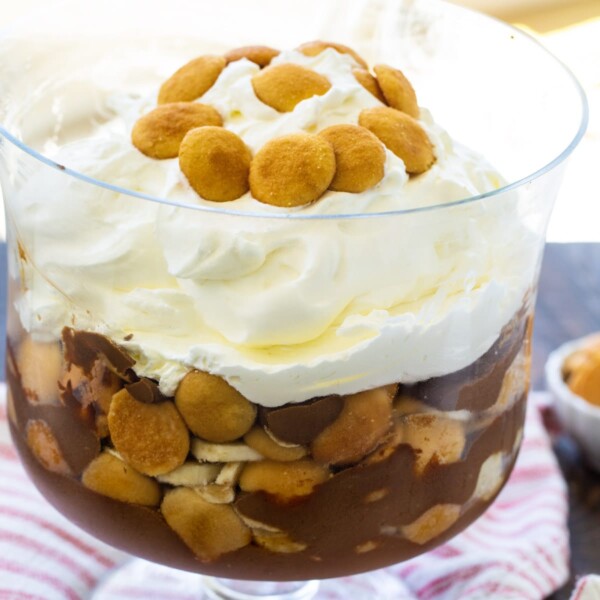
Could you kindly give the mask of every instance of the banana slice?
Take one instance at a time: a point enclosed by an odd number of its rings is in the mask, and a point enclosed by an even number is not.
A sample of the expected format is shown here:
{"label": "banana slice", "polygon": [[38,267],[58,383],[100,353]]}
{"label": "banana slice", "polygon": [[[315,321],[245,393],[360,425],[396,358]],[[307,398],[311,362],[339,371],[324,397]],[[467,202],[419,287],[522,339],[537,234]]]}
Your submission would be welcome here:
{"label": "banana slice", "polygon": [[220,444],[207,442],[194,437],[191,446],[191,452],[200,462],[219,463],[254,461],[262,460],[264,457],[256,451],[244,443],[237,442],[233,443],[222,443]]}
{"label": "banana slice", "polygon": [[159,482],[176,486],[195,487],[209,484],[215,481],[220,471],[220,465],[216,464],[201,464],[193,462],[187,462],[170,472],[157,477]]}
{"label": "banana slice", "polygon": [[235,497],[235,487],[239,479],[244,464],[240,462],[232,462],[224,465],[214,482],[207,485],[196,488],[196,490],[202,497],[206,501],[217,504],[228,504],[234,501]]}

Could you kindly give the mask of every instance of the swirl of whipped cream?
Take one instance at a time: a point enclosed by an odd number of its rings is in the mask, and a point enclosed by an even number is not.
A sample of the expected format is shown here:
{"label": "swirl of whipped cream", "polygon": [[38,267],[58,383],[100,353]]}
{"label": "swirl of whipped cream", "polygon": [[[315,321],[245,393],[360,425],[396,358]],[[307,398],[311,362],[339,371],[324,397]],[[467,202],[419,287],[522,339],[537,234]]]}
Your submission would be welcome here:
{"label": "swirl of whipped cream", "polygon": [[[20,269],[25,292],[17,303],[24,327],[39,339],[56,339],[65,325],[100,331],[133,352],[137,374],[156,378],[163,392],[171,395],[186,372],[195,367],[223,376],[251,401],[271,407],[332,393],[345,394],[398,381],[412,382],[460,370],[487,351],[523,302],[537,265],[537,243],[517,215],[517,198],[509,195],[446,207],[428,207],[488,192],[501,186],[501,179],[482,157],[455,142],[422,109],[421,121],[434,145],[437,162],[420,177],[408,178],[402,160],[388,151],[384,180],[363,194],[328,192],[316,203],[292,211],[259,203],[248,194],[224,207],[241,214],[220,214],[142,200],[85,183],[46,168],[31,176],[10,208],[27,260],[13,259],[12,270]],[[259,68],[245,59],[229,64],[200,102],[214,105],[224,117],[224,126],[241,136],[253,152],[275,136],[301,131],[316,132],[336,123],[356,123],[361,110],[380,104],[353,78],[354,59],[329,49],[315,58],[285,51],[274,62],[297,62],[327,76],[333,87],[325,94],[302,101],[291,113],[280,113],[261,103],[254,94],[250,80]],[[59,147],[52,158],[88,175],[128,189],[184,203],[216,207],[194,194],[175,160],[152,161],[132,147],[127,133],[140,113],[152,107],[153,99],[134,101],[110,93],[104,102],[116,116],[95,134]],[[366,214],[423,208],[393,216]]]}

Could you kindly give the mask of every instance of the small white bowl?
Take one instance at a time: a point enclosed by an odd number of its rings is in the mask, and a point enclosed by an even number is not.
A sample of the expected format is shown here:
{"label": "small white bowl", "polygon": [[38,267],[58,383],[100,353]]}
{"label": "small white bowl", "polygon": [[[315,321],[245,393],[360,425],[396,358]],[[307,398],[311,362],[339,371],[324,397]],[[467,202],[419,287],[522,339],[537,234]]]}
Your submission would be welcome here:
{"label": "small white bowl", "polygon": [[570,434],[578,443],[592,467],[600,471],[600,407],[595,406],[571,391],[563,380],[562,369],[565,359],[573,353],[589,344],[594,339],[598,339],[598,332],[591,335],[565,343],[550,354],[545,366],[545,375],[547,387],[553,397],[555,409],[560,422],[566,432]]}

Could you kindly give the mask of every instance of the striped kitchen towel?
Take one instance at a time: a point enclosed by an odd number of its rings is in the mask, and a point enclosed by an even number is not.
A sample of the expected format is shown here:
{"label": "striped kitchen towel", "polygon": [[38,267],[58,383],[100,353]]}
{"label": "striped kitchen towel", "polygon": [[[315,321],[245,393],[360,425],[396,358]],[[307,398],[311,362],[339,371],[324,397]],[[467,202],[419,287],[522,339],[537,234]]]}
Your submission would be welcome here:
{"label": "striped kitchen towel", "polygon": [[[363,575],[323,581],[316,598],[326,600],[457,600],[494,599],[541,600],[561,586],[568,579],[568,532],[566,526],[567,504],[565,484],[558,469],[538,408],[544,396],[532,393],[522,450],[509,482],[486,514],[460,535],[429,553],[398,565]],[[83,600],[100,584],[104,585],[102,597],[112,600],[150,599],[173,600],[198,600],[202,597],[200,576],[177,572],[142,561],[130,561],[128,556],[94,539],[69,522],[51,507],[28,480],[9,439],[4,399],[4,387],[0,387],[0,600]],[[122,566],[121,576],[106,583],[105,576],[118,566]],[[585,587],[598,584],[581,582],[583,590],[577,600],[585,599]]]}
{"label": "striped kitchen towel", "polygon": [[596,575],[591,575],[581,578],[578,582],[572,597],[571,600],[600,600],[600,576]]}

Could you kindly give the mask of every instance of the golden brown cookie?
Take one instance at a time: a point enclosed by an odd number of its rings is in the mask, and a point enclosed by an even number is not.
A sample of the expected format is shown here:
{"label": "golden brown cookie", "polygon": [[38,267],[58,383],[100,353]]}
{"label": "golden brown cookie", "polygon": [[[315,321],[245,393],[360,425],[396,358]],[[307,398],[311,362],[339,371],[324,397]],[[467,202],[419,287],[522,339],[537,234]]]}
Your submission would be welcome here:
{"label": "golden brown cookie", "polygon": [[329,471],[324,467],[308,459],[285,463],[268,460],[249,463],[244,467],[239,484],[242,490],[249,492],[263,491],[284,501],[308,495],[312,492],[315,486],[329,479]]}
{"label": "golden brown cookie", "polygon": [[138,472],[115,455],[105,451],[92,461],[82,474],[82,482],[84,486],[98,493],[119,501],[147,506],[159,506],[161,499],[161,492],[159,484],[153,479]]}
{"label": "golden brown cookie", "polygon": [[585,369],[589,368],[590,364],[600,366],[600,334],[593,334],[586,342],[584,346],[578,349],[565,358],[562,368],[562,376],[566,383],[570,384],[571,379],[581,368]]}
{"label": "golden brown cookie", "polygon": [[452,526],[458,519],[460,515],[461,506],[456,504],[438,504],[428,510],[412,523],[401,528],[403,535],[412,542],[419,544],[425,544],[444,532]]}
{"label": "golden brown cookie", "polygon": [[285,207],[301,206],[315,201],[327,190],[335,174],[335,156],[333,148],[330,143],[319,137],[306,134],[292,134],[270,140],[258,152],[252,162],[250,173],[250,187],[253,197],[263,203]]}
{"label": "golden brown cookie", "polygon": [[422,473],[430,462],[437,464],[446,464],[460,460],[466,441],[462,423],[457,420],[440,417],[430,413],[418,413],[403,417],[401,438],[403,443],[410,444],[416,452],[416,463],[415,467],[418,473]]}
{"label": "golden brown cookie", "polygon": [[254,426],[244,437],[245,443],[266,458],[277,461],[286,462],[294,461],[304,457],[307,453],[306,447],[299,445],[282,445],[278,443],[260,426]]}
{"label": "golden brown cookie", "polygon": [[13,426],[18,427],[18,419],[14,402],[14,398],[10,389],[11,388],[7,388],[6,392],[7,396],[6,401],[7,411],[7,415],[9,419]]}
{"label": "golden brown cookie", "polygon": [[169,401],[153,404],[142,403],[132,397],[127,390],[123,389],[113,396],[108,417],[109,430],[113,444],[125,461],[143,474],[154,476],[170,472],[184,463],[188,453],[190,444],[188,429],[173,403]]}
{"label": "golden brown cookie", "polygon": [[[524,347],[517,355],[505,373],[502,381],[502,385],[496,401],[494,405],[494,409],[503,410],[505,409],[522,395],[524,391],[529,389],[530,366],[530,357]],[[600,401],[600,390],[598,396]]]}
{"label": "golden brown cookie", "polygon": [[382,387],[393,401],[396,397],[398,391],[399,385],[398,383],[393,383],[385,386]]}
{"label": "golden brown cookie", "polygon": [[357,554],[364,554],[372,551],[376,549],[380,546],[381,542],[373,540],[368,540],[368,541],[355,545],[354,549]]}
{"label": "golden brown cookie", "polygon": [[223,56],[205,55],[190,61],[179,69],[161,86],[158,97],[158,104],[192,101],[200,97],[212,87],[226,65],[226,60]]}
{"label": "golden brown cookie", "polygon": [[374,451],[367,455],[363,462],[366,464],[376,464],[388,459],[396,450],[399,445],[403,443],[402,434],[402,426],[395,423],[384,438],[381,444],[376,447]]}
{"label": "golden brown cookie", "polygon": [[175,396],[175,403],[190,430],[196,435],[211,442],[229,442],[244,436],[250,429],[254,423],[256,416],[256,406],[251,403],[235,389],[220,377],[199,371],[191,371],[184,378],[178,386]]}
{"label": "golden brown cookie", "polygon": [[359,124],[372,132],[384,143],[386,147],[403,160],[408,174],[419,174],[428,170],[435,161],[433,147],[425,131],[417,121],[405,113],[389,107],[377,107],[363,110],[359,116]]}
{"label": "golden brown cookie", "polygon": [[97,414],[95,418],[95,423],[97,436],[101,439],[108,437],[110,433],[108,427],[108,418],[107,414]]}
{"label": "golden brown cookie", "polygon": [[406,113],[414,118],[418,118],[420,113],[415,92],[410,82],[401,71],[387,65],[376,65],[373,69],[376,75],[379,86],[387,103],[391,107]]}
{"label": "golden brown cookie", "polygon": [[61,376],[62,362],[61,352],[58,343],[47,343],[34,341],[28,336],[23,339],[16,352],[16,361],[21,380],[21,384],[25,395],[31,404],[60,404],[58,383]]}
{"label": "golden brown cookie", "polygon": [[294,541],[288,534],[282,531],[273,531],[258,529],[253,529],[253,539],[256,544],[272,552],[289,554],[304,551],[307,547],[306,543]]}
{"label": "golden brown cookie", "polygon": [[357,68],[352,71],[355,78],[362,86],[376,98],[384,104],[387,104],[377,80],[368,70]]}
{"label": "golden brown cookie", "polygon": [[568,385],[572,392],[583,398],[593,405],[600,406],[600,366],[589,361],[585,367],[578,369],[571,378]]}
{"label": "golden brown cookie", "polygon": [[219,202],[231,201],[240,197],[248,191],[248,179],[251,160],[251,152],[242,140],[237,135],[230,131],[219,127],[209,126],[193,129],[187,133],[181,144],[179,152],[179,160],[180,168],[187,178],[192,188],[204,199]]}
{"label": "golden brown cookie", "polygon": [[594,335],[586,345],[575,352],[565,359],[563,367],[563,376],[568,386],[572,392],[594,405],[600,406],[600,337]]}
{"label": "golden brown cookie", "polygon": [[503,452],[497,452],[487,458],[481,466],[473,496],[486,502],[490,501],[497,493],[501,488],[507,474],[504,467]]}
{"label": "golden brown cookie", "polygon": [[251,542],[251,531],[238,516],[232,507],[224,504],[214,504],[205,500],[191,488],[176,488],[165,495],[161,508],[162,513],[168,525],[172,528],[199,559],[206,562],[214,560],[223,554],[234,551],[247,545]]}
{"label": "golden brown cookie", "polygon": [[345,45],[337,43],[318,40],[307,42],[301,45],[296,49],[306,56],[315,56],[321,53],[328,48],[332,48],[341,54],[347,54],[353,57],[356,62],[365,69],[368,69],[368,64],[358,53],[351,48]]}
{"label": "golden brown cookie", "polygon": [[359,461],[381,443],[392,426],[392,400],[385,388],[377,388],[344,397],[345,404],[339,417],[318,436],[312,444],[312,455],[316,462],[335,465],[349,465]]}
{"label": "golden brown cookie", "polygon": [[236,61],[244,58],[258,65],[263,68],[269,65],[273,58],[279,55],[280,51],[267,46],[257,45],[252,46],[246,46],[233,49],[227,52],[224,56],[227,62],[228,63]]}
{"label": "golden brown cookie", "polygon": [[162,105],[143,116],[136,123],[132,131],[132,144],[144,154],[154,159],[165,159],[177,157],[180,145],[187,132],[193,128],[210,125],[215,126],[222,126],[223,122],[219,113],[211,106],[193,102],[175,102]]}
{"label": "golden brown cookie", "polygon": [[264,103],[280,112],[292,112],[297,104],[304,100],[316,95],[323,95],[331,88],[331,84],[326,77],[308,68],[292,63],[285,63],[278,65],[270,66],[264,69],[252,78],[252,83],[256,96]]}
{"label": "golden brown cookie", "polygon": [[330,190],[358,193],[362,192],[374,186],[381,181],[385,173],[384,169],[386,158],[386,153],[383,145],[379,139],[366,128],[354,125],[341,124],[329,127],[317,134],[330,143],[334,149],[336,165],[335,175],[329,186]]}
{"label": "golden brown cookie", "polygon": [[28,420],[25,430],[26,440],[31,451],[40,464],[47,470],[64,475],[68,475],[73,474],[65,459],[57,440],[48,424],[44,420],[38,419]]}

